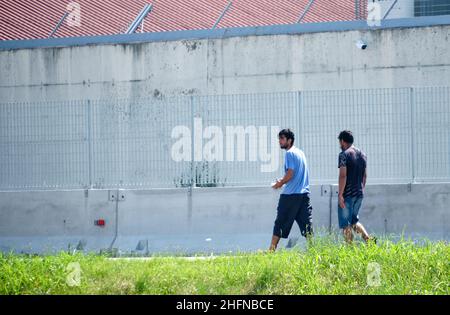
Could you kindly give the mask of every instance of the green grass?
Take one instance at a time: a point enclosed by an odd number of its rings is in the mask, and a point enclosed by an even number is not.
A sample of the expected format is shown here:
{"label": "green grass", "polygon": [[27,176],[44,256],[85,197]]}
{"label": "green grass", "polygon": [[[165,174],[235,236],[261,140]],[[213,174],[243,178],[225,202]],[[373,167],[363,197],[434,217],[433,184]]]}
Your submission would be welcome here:
{"label": "green grass", "polygon": [[[404,240],[395,243],[387,240],[381,241],[378,245],[358,243],[350,246],[332,241],[330,238],[317,238],[308,249],[281,250],[273,254],[263,252],[219,257],[212,259],[191,261],[174,257],[156,257],[150,260],[110,260],[106,256],[62,253],[51,256],[0,255],[0,294],[449,294],[450,279],[449,248],[447,242],[424,242],[420,245]],[[70,262],[79,262],[81,269],[81,280],[79,286],[69,286],[66,281],[68,273],[67,267]],[[377,263],[380,267],[379,286],[369,286],[367,280],[369,263]]]}

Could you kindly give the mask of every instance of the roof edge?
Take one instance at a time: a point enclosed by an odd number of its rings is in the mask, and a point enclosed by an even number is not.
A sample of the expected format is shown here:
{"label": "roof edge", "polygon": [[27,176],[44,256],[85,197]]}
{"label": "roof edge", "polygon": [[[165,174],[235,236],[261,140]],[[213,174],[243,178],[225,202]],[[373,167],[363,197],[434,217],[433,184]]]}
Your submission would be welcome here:
{"label": "roof edge", "polygon": [[382,20],[380,26],[369,26],[365,20],[311,23],[291,24],[249,27],[242,27],[196,30],[190,30],[125,34],[74,37],[41,39],[19,40],[6,40],[0,41],[0,50],[8,50],[78,46],[93,45],[125,44],[184,40],[217,39],[235,37],[271,35],[284,35],[323,32],[329,32],[358,30],[362,31],[398,28],[426,27],[444,25],[450,25],[450,15],[443,15],[441,16],[431,16],[407,18]]}

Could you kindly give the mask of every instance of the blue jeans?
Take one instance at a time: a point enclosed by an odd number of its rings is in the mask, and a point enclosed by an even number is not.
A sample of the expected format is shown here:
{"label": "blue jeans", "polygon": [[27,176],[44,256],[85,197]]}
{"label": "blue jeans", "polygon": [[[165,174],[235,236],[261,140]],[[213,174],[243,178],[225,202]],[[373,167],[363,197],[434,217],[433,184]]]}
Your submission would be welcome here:
{"label": "blue jeans", "polygon": [[359,211],[362,203],[363,197],[362,196],[358,197],[345,197],[344,200],[345,204],[345,208],[343,209],[338,205],[338,216],[339,228],[343,229],[351,225],[356,224],[359,220]]}

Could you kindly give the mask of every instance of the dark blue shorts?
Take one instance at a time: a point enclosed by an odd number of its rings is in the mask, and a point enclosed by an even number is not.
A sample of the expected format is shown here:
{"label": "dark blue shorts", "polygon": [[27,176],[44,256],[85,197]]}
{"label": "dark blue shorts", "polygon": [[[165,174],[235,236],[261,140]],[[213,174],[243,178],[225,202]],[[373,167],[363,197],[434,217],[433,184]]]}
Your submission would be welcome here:
{"label": "dark blue shorts", "polygon": [[294,221],[296,221],[299,226],[302,235],[306,237],[308,234],[313,235],[312,224],[312,207],[310,201],[310,197],[309,192],[305,194],[281,194],[280,197],[277,210],[277,216],[274,224],[273,235],[283,238],[288,238],[291,229]]}
{"label": "dark blue shorts", "polygon": [[343,229],[351,225],[356,224],[359,220],[359,211],[362,203],[363,197],[345,197],[344,200],[345,204],[345,208],[343,209],[338,205],[338,216],[339,228]]}

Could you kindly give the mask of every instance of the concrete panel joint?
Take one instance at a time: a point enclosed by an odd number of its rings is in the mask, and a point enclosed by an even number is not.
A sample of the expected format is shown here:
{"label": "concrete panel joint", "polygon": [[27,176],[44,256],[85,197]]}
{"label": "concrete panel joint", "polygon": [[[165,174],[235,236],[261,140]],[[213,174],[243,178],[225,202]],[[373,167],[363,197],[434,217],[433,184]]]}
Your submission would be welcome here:
{"label": "concrete panel joint", "polygon": [[331,188],[330,185],[322,185],[321,188],[321,196],[329,196],[332,192],[330,188]]}
{"label": "concrete panel joint", "polygon": [[125,201],[126,196],[125,191],[121,190],[110,190],[108,191],[109,195],[109,201]]}

